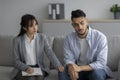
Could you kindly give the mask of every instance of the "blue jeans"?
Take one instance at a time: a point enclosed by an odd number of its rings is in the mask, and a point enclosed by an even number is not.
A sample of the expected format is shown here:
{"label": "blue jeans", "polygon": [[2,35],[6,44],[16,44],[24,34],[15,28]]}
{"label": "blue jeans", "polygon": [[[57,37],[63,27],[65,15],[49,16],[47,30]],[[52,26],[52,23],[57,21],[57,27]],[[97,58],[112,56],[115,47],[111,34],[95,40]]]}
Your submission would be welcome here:
{"label": "blue jeans", "polygon": [[[106,74],[104,70],[103,69],[99,69],[97,70],[89,71],[85,71],[79,72],[79,76],[78,80],[106,80]],[[62,72],[59,72],[58,77],[59,75],[59,80],[70,80],[70,77],[67,72],[67,68],[64,68],[66,69]]]}

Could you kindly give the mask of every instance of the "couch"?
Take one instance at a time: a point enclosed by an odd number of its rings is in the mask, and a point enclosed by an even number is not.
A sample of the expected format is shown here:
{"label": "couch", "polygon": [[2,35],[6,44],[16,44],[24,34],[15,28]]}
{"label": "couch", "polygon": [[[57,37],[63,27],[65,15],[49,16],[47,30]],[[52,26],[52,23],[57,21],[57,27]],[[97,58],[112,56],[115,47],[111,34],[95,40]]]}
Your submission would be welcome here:
{"label": "couch", "polygon": [[[12,44],[13,36],[0,36],[0,80],[10,80],[10,76],[13,74],[11,74],[13,67],[13,61],[12,48]],[[107,64],[111,69],[113,73],[113,79],[109,79],[112,80],[120,80],[120,36],[118,35],[113,36],[115,35],[111,36],[107,36],[108,42],[108,62]],[[64,38],[63,36],[59,36],[57,37],[48,37],[48,39],[49,43],[56,55],[63,65],[64,65],[63,56],[63,44]],[[48,80],[58,80],[58,76],[57,76],[58,74],[56,70],[54,69],[52,65],[46,57],[45,63],[46,62],[48,63],[46,63],[50,68],[50,75],[45,79]]]}

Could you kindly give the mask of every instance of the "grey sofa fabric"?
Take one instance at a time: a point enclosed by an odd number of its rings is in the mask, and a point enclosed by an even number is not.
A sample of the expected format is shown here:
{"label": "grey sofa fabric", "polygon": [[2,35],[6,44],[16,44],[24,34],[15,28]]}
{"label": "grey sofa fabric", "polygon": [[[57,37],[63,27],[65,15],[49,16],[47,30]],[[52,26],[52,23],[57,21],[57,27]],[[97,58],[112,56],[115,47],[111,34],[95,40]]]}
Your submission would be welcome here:
{"label": "grey sofa fabric", "polygon": [[63,35],[62,37],[59,36],[54,38],[53,46],[53,50],[56,54],[56,55],[62,64],[64,65],[64,63],[63,56],[64,58],[63,51],[64,39]]}
{"label": "grey sofa fabric", "polygon": [[119,75],[118,80],[120,80],[120,59],[119,61],[118,72],[118,77]]}
{"label": "grey sofa fabric", "polygon": [[[119,68],[120,64],[120,36],[109,36],[108,39],[108,48],[109,46],[108,50],[109,48],[108,53],[108,66],[112,69],[114,78],[117,80],[120,80],[120,66]],[[109,38],[110,38],[110,39],[109,40]]]}
{"label": "grey sofa fabric", "polygon": [[50,73],[48,77],[47,76],[45,80],[60,80],[58,78],[58,74],[57,70],[53,69],[52,70],[51,68]]}
{"label": "grey sofa fabric", "polygon": [[10,80],[11,78],[12,73],[11,75],[13,68],[14,67],[1,66],[0,67],[0,80]]}
{"label": "grey sofa fabric", "polygon": [[13,60],[12,49],[12,42],[13,36],[0,36],[0,65],[5,66],[13,66],[13,62],[12,64]]}
{"label": "grey sofa fabric", "polygon": [[118,71],[118,66],[120,58],[120,36],[107,36],[108,42],[108,65],[112,70],[113,71]]}
{"label": "grey sofa fabric", "polygon": [[[12,41],[13,37],[9,36],[0,36],[0,80],[10,80],[10,75],[13,75],[11,74],[13,67],[13,63],[12,48]],[[120,36],[116,35],[118,36],[107,36],[108,40],[108,50],[109,48],[108,55],[108,66],[112,69],[114,78],[112,79],[107,79],[110,80],[120,80],[120,61],[119,63],[120,59]],[[48,41],[50,44],[50,45],[53,49],[53,50],[58,58],[62,63],[64,66],[63,53],[63,49],[64,37],[59,36],[57,37],[48,37]],[[50,70],[50,75],[45,79],[47,80],[58,80],[58,74],[57,70],[53,69]],[[48,66],[50,65],[51,67],[51,65],[48,59],[47,58],[46,56],[45,61]]]}
{"label": "grey sofa fabric", "polygon": [[107,36],[108,42],[108,65],[111,69],[113,72],[113,76],[115,80],[120,80],[120,77],[119,79],[120,76],[120,72],[119,74],[120,70],[119,72],[120,66],[119,68],[120,64],[119,65],[120,61],[120,36],[116,35],[118,36]]}

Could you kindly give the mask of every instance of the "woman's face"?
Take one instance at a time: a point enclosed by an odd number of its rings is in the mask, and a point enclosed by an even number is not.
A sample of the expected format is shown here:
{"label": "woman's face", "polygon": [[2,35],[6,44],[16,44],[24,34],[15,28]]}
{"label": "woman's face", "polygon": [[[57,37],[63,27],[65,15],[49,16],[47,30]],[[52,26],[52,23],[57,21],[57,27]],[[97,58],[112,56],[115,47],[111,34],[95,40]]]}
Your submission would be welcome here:
{"label": "woman's face", "polygon": [[[31,34],[29,35],[33,35],[37,33],[38,29],[38,25],[34,19],[29,25],[27,30],[26,28],[26,33]],[[31,24],[32,22],[32,26]]]}

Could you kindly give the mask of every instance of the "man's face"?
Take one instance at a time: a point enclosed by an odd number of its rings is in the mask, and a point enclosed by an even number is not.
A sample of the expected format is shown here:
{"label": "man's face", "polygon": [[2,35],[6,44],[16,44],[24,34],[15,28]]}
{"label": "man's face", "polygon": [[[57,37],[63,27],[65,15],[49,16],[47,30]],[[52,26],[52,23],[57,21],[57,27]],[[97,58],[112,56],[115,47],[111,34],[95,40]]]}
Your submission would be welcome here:
{"label": "man's face", "polygon": [[87,29],[88,22],[87,24],[87,19],[83,17],[79,17],[77,18],[73,18],[72,21],[72,25],[75,30],[79,36],[85,35],[87,32],[88,27]]}

